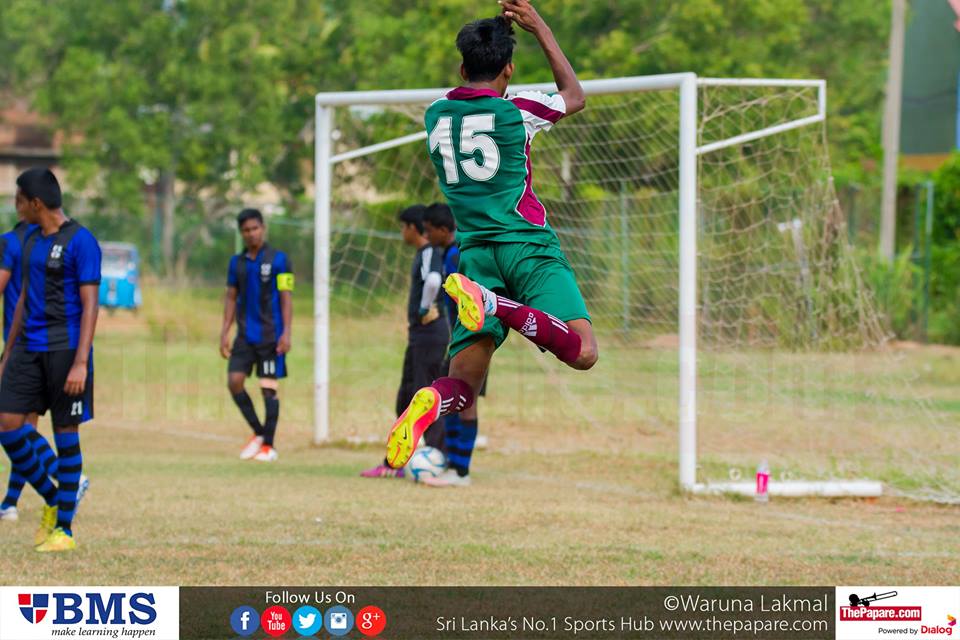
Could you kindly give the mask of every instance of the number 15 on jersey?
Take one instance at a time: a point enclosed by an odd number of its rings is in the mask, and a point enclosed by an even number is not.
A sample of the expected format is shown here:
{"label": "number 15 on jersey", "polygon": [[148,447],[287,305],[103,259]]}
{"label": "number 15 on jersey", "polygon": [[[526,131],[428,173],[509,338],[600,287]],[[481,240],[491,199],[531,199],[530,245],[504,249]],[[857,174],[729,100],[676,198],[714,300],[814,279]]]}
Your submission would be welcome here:
{"label": "number 15 on jersey", "polygon": [[[477,114],[462,117],[458,152],[462,155],[470,157],[459,162],[459,167],[469,179],[481,182],[490,180],[496,175],[500,165],[500,151],[493,138],[484,134],[495,131],[495,114]],[[453,119],[449,116],[439,118],[429,137],[429,146],[431,154],[439,149],[443,163],[444,177],[447,184],[456,184],[461,181],[455,154],[453,135]]]}

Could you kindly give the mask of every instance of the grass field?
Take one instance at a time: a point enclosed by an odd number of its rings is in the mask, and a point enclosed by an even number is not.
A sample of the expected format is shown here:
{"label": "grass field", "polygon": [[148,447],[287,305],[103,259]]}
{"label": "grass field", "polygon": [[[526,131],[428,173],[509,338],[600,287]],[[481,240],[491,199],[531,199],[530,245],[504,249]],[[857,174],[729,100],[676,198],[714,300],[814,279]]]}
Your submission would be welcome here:
{"label": "grass field", "polygon": [[[475,455],[473,488],[435,492],[406,481],[362,480],[356,475],[383,455],[381,445],[351,445],[346,438],[384,435],[390,423],[401,356],[402,323],[380,318],[360,318],[334,326],[332,446],[311,447],[312,396],[309,300],[299,299],[291,379],[284,384],[277,465],[261,465],[236,459],[246,431],[224,387],[224,364],[216,353],[219,289],[175,293],[151,290],[140,316],[103,317],[97,340],[97,420],[84,429],[85,470],[93,483],[74,524],[80,549],[69,556],[38,558],[29,545],[40,503],[27,489],[20,523],[0,523],[0,574],[4,584],[579,584],[950,584],[957,575],[956,542],[960,527],[957,508],[893,496],[875,500],[776,500],[764,506],[745,499],[683,497],[676,489],[676,355],[671,348],[637,350],[626,340],[607,340],[600,367],[588,375],[568,373],[513,339],[495,361],[488,399],[481,404],[481,428],[491,446]],[[950,487],[955,478],[960,358],[951,350],[922,347],[897,356],[923,365],[913,382],[929,399],[936,422],[903,428],[906,400],[881,356],[795,356],[766,369],[805,380],[807,384],[773,390],[758,382],[749,365],[755,358],[705,360],[713,375],[705,389],[703,451],[704,471],[751,468],[763,451],[797,451],[780,463],[809,471],[818,450],[832,471],[854,467],[909,489],[911,472],[931,471]],[[622,391],[611,381],[628,366],[633,374]],[[866,433],[882,443],[866,456]],[[898,447],[913,453],[898,461],[889,454]],[[930,453],[933,464],[913,459]]]}

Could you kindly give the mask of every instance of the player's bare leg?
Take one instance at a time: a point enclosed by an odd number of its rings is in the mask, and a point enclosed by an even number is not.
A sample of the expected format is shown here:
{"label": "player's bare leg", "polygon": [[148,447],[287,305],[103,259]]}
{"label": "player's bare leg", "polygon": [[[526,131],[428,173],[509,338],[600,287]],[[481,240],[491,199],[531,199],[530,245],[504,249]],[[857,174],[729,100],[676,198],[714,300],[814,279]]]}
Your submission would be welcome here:
{"label": "player's bare leg", "polygon": [[[483,336],[480,340],[468,346],[456,354],[451,360],[449,370],[449,377],[459,379],[467,383],[474,392],[474,398],[479,393],[485,379],[494,353],[496,348],[493,338],[489,336]],[[471,403],[461,411],[463,419],[473,420],[477,418],[477,408],[476,403]]]}
{"label": "player's bare leg", "polygon": [[[454,357],[450,366],[450,375],[467,383],[474,392],[474,398],[478,397],[484,383],[495,348],[493,339],[485,335],[482,339],[466,348]],[[424,485],[437,488],[462,487],[470,486],[471,480],[467,469],[457,469],[450,467],[437,477],[422,479]],[[474,440],[476,436],[478,423],[478,403],[475,402],[460,412],[461,427],[464,431],[473,430],[470,439],[469,449],[472,453]]]}

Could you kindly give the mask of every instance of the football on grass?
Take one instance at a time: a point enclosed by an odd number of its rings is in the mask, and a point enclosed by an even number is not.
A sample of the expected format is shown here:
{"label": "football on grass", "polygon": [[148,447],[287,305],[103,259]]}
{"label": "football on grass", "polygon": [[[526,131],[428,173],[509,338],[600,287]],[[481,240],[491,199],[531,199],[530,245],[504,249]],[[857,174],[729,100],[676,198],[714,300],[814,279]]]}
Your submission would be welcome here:
{"label": "football on grass", "polygon": [[408,476],[415,482],[419,482],[428,477],[437,477],[444,471],[446,462],[444,454],[439,450],[433,447],[425,446],[416,450],[407,465]]}

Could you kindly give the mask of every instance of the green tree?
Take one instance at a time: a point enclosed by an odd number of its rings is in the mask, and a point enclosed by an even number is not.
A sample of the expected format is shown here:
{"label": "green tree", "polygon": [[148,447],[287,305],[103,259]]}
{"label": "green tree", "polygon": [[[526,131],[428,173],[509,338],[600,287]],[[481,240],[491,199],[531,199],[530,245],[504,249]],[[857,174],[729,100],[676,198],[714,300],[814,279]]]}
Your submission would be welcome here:
{"label": "green tree", "polygon": [[318,3],[301,0],[274,0],[268,3],[233,0],[118,2],[111,0],[66,0],[56,3],[10,0],[2,11],[19,89],[34,95],[34,104],[65,136],[64,160],[73,186],[90,190],[99,209],[147,219],[145,185],[153,192],[162,225],[162,253],[166,272],[184,274],[186,259],[197,242],[233,210],[242,194],[268,181],[292,198],[304,190],[301,163],[311,141],[301,133],[312,112],[312,99],[322,74],[305,74],[306,69],[321,70],[330,60],[324,45],[337,26]]}
{"label": "green tree", "polygon": [[[829,86],[829,125],[835,160],[844,174],[861,179],[862,159],[880,157],[880,117],[886,65],[888,14],[865,0],[757,0],[690,0],[680,3],[667,0],[600,0],[585,3],[572,0],[543,0],[536,5],[549,22],[579,73],[585,78],[654,74],[693,71],[702,76],[827,78]],[[497,3],[482,5],[466,0],[437,0],[428,6],[417,0],[368,0],[362,3],[337,2],[334,10],[341,20],[347,46],[340,51],[339,68],[346,69],[341,88],[381,89],[443,86],[458,83],[458,57],[453,43],[456,32],[466,21],[497,14]],[[548,81],[552,76],[534,40],[527,34],[518,34],[516,82]]]}
{"label": "green tree", "polygon": [[[391,89],[452,85],[458,82],[454,35],[465,22],[500,11],[494,0],[363,0],[63,0],[39,3],[34,0],[7,0],[0,5],[0,52],[8,62],[0,72],[66,135],[65,162],[73,184],[97,195],[99,210],[134,216],[142,231],[149,229],[154,202],[162,215],[164,261],[168,272],[183,271],[187,255],[232,211],[242,194],[264,183],[272,184],[291,203],[299,200],[308,181],[314,93],[321,90]],[[879,158],[879,124],[885,65],[887,15],[868,0],[686,0],[541,0],[538,5],[584,78],[693,71],[706,76],[823,77],[829,81],[830,131],[835,163],[842,181],[866,181],[870,176],[864,158]],[[516,57],[518,83],[550,80],[550,71],[532,37],[521,32]]]}

